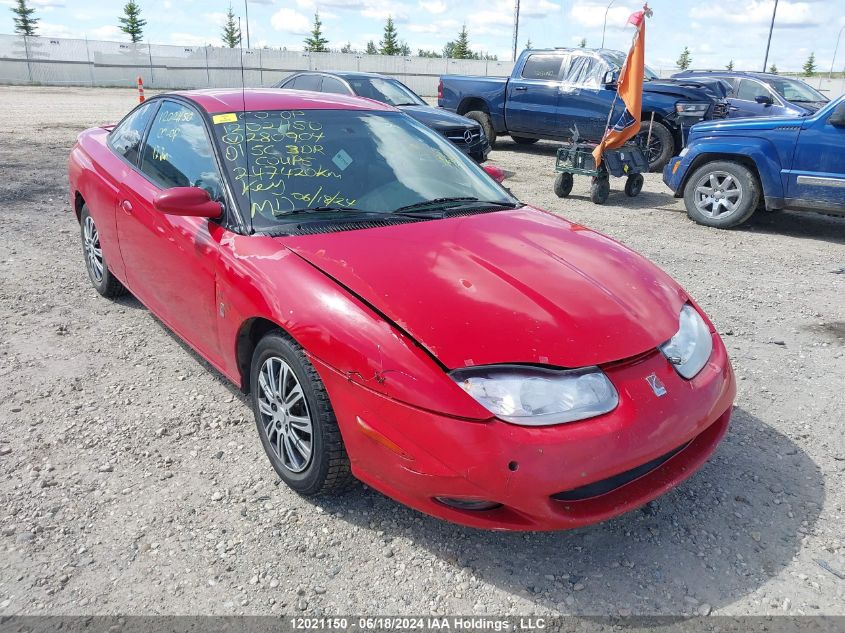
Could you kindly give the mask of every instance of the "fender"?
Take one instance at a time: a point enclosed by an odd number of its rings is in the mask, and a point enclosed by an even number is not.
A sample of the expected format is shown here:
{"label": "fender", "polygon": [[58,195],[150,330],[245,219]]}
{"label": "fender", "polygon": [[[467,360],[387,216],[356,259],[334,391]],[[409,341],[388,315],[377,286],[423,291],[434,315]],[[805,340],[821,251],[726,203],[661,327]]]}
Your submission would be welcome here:
{"label": "fender", "polygon": [[782,167],[776,146],[767,139],[744,136],[726,136],[720,135],[716,137],[699,136],[688,147],[687,153],[678,161],[670,161],[666,169],[667,178],[665,182],[675,191],[675,197],[682,197],[689,177],[701,164],[715,160],[737,160],[751,167],[757,173],[768,207],[768,202],[784,198],[784,186],[782,176]]}

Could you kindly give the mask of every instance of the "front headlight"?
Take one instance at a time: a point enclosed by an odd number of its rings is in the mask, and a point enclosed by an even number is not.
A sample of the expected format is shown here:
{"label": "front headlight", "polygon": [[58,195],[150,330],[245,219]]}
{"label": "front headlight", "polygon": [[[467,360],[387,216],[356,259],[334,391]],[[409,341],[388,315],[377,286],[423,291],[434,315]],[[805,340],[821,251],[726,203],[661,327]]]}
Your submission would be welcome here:
{"label": "front headlight", "polygon": [[706,114],[710,106],[710,103],[681,102],[675,103],[675,108],[678,115],[682,116],[703,118]]}
{"label": "front headlight", "polygon": [[687,304],[681,310],[679,320],[679,331],[669,340],[659,348],[683,378],[690,379],[697,375],[706,364],[711,354],[713,345],[711,332],[699,313],[691,305]]}
{"label": "front headlight", "polygon": [[451,377],[473,398],[498,418],[516,424],[527,426],[543,426],[571,422],[604,414],[614,409],[618,403],[618,395],[612,383],[598,367],[592,367],[575,370],[559,370],[513,365],[501,365],[459,369],[450,373]]}

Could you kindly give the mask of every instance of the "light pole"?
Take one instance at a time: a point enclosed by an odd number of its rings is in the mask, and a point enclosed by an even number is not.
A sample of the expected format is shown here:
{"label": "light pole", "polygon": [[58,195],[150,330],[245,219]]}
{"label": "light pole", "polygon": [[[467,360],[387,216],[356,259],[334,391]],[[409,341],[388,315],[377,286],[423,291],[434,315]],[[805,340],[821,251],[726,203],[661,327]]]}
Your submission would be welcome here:
{"label": "light pole", "polygon": [[519,22],[520,4],[520,0],[515,0],[514,30],[513,41],[513,61],[515,62],[517,57],[518,39]]}
{"label": "light pole", "polygon": [[247,49],[250,49],[249,20],[248,13],[248,0],[244,0],[245,10],[246,35]]}
{"label": "light pole", "polygon": [[772,35],[777,9],[778,4],[778,0],[775,0],[773,12],[768,38],[766,50],[762,72],[767,72],[767,65],[770,47]]}
{"label": "light pole", "polygon": [[605,40],[605,36],[606,24],[609,11],[613,4],[614,4],[615,0],[611,0],[608,5],[605,12],[601,44],[601,48],[604,48]]}
{"label": "light pole", "polygon": [[838,34],[834,51],[829,74],[829,80],[832,80],[832,75],[834,68],[835,61],[841,36],[845,28],[844,24],[840,29],[839,34]]}

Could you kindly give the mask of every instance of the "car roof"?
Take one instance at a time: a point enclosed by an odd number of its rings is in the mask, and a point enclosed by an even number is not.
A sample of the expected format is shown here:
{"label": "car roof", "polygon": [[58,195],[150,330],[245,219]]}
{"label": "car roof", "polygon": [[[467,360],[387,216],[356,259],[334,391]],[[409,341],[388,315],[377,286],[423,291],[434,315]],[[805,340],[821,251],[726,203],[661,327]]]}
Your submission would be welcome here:
{"label": "car roof", "polygon": [[[694,70],[692,71],[684,71],[675,75],[676,76],[692,77],[697,76],[704,76],[709,75],[714,76],[735,77],[740,78],[745,77],[754,78],[760,80],[770,80],[776,77],[782,79],[782,76],[771,73],[753,71],[703,70]],[[786,79],[796,79],[787,76]]]}
{"label": "car roof", "polygon": [[368,110],[395,111],[392,106],[363,98],[338,94],[298,90],[272,89],[204,89],[200,90],[174,91],[160,96],[174,95],[190,100],[210,114],[249,111],[272,110]]}

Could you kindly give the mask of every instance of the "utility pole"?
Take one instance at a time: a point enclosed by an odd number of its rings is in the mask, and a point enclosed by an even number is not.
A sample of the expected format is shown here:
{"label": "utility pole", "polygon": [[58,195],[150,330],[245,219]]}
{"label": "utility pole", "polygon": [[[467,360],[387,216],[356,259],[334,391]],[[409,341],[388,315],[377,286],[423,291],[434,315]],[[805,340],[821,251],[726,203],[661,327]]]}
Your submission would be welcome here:
{"label": "utility pole", "polygon": [[769,32],[766,50],[762,72],[767,72],[767,65],[769,54],[772,35],[778,4],[778,0],[775,0],[772,18]]}
{"label": "utility pole", "polygon": [[248,5],[248,0],[244,0],[245,8],[245,12],[246,34],[246,48],[250,50],[250,39],[249,28]]}
{"label": "utility pole", "polygon": [[520,0],[515,0],[514,32],[513,37],[513,60],[515,63],[517,56],[518,40],[519,22],[520,4]]}
{"label": "utility pole", "polygon": [[611,0],[608,5],[605,12],[601,44],[601,48],[604,48],[605,40],[605,35],[607,19],[609,11],[613,4],[614,4],[615,0]]}

